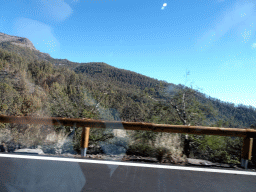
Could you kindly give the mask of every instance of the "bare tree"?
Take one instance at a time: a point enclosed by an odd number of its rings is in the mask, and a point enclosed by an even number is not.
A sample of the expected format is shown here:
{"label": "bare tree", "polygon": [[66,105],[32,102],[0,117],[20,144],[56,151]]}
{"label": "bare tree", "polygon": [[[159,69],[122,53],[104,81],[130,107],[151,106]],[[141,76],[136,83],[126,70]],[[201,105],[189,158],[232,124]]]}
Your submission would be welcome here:
{"label": "bare tree", "polygon": [[[197,126],[201,124],[201,122],[205,117],[199,107],[203,104],[201,104],[196,100],[195,95],[197,94],[195,90],[194,91],[191,83],[191,88],[186,87],[186,84],[188,80],[187,78],[189,74],[189,70],[188,73],[186,70],[185,81],[185,85],[181,86],[181,88],[180,88],[174,92],[174,94],[169,102],[172,107],[174,108],[178,115],[180,120],[183,124],[183,125],[190,126],[192,123]],[[184,151],[185,155],[189,158],[189,145],[190,141],[187,133],[185,136]]]}

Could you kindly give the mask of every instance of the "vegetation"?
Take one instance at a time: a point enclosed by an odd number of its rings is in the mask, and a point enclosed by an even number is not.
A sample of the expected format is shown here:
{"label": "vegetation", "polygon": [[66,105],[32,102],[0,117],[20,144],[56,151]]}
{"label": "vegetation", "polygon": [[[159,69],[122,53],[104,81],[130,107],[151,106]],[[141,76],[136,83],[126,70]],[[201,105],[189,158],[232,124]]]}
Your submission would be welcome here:
{"label": "vegetation", "polygon": [[[159,123],[164,124],[184,124],[184,120],[192,125],[231,127],[249,127],[255,125],[256,108],[240,105],[236,107],[232,104],[208,97],[196,90],[182,85],[176,85],[150,78],[130,71],[118,69],[104,63],[76,63],[66,60],[54,59],[45,54],[16,46],[6,42],[1,44],[0,55],[0,114],[8,115],[64,117],[69,118],[85,118]],[[161,160],[185,159],[182,153],[184,135],[176,134],[165,134],[143,131],[127,131],[126,139],[115,140],[112,128],[105,130],[92,128],[90,134],[90,147],[101,152],[109,153],[109,149],[103,146],[119,146],[122,153],[135,154],[154,156]],[[21,125],[1,124],[1,142],[13,142],[25,146],[34,146],[52,143],[52,149],[58,152],[60,148],[69,152],[80,153],[80,146],[81,130],[75,127],[51,126],[41,126]],[[236,163],[240,160],[241,146],[242,140],[239,138],[190,135],[191,154],[195,157],[225,162]],[[62,136],[50,136],[56,133]],[[60,62],[65,64],[59,66]],[[177,113],[177,108],[181,113]],[[10,137],[6,136],[10,133]]]}

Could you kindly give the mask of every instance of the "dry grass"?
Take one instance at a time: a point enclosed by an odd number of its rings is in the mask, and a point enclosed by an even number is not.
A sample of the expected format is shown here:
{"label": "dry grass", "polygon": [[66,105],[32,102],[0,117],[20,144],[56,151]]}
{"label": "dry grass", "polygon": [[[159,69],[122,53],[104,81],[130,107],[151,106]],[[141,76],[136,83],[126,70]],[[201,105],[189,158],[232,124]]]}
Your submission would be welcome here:
{"label": "dry grass", "polygon": [[[18,129],[18,126],[14,128],[10,129],[12,127],[4,128],[0,128],[0,142],[5,144],[11,141],[17,144],[21,144],[22,148],[41,147],[45,153],[49,153],[60,154],[64,152],[73,153],[74,152],[72,139],[67,136],[69,135],[62,130],[57,134],[53,126],[31,125],[27,125],[27,128],[22,131]],[[164,133],[157,133],[156,139],[154,143],[155,155],[160,161],[165,160],[172,162],[186,162],[186,157],[182,153],[182,148],[180,134]],[[125,148],[129,145],[136,145],[137,142],[133,139],[132,134],[124,134],[127,131],[121,130],[119,137],[115,137],[115,138],[111,144],[113,144],[108,146],[116,145],[120,147]],[[150,145],[150,142],[147,143]]]}
{"label": "dry grass", "polygon": [[49,145],[47,146],[53,149],[54,149],[55,153],[57,154],[61,154],[63,150],[65,144],[68,143],[69,143],[70,146],[70,139],[68,138],[68,134],[64,133],[63,129],[62,132],[61,130],[58,134],[55,132],[51,132],[53,133],[48,134],[45,140],[44,144]]}
{"label": "dry grass", "polygon": [[0,142],[2,143],[6,143],[12,140],[11,131],[12,130],[1,128],[0,131]]}
{"label": "dry grass", "polygon": [[134,131],[127,131],[129,146],[138,146],[133,148],[136,152],[136,153],[140,150],[142,151],[138,153],[144,154],[144,151],[148,157],[148,155],[157,157],[158,161],[166,160],[169,162],[179,163],[178,162],[182,163],[186,161],[186,157],[183,153],[183,149],[181,140],[181,136],[180,134],[168,133],[158,133],[157,132],[155,141],[147,140],[149,141],[145,140],[147,141],[142,143],[143,139],[136,140],[133,136],[135,133]]}
{"label": "dry grass", "polygon": [[70,139],[67,134],[64,133],[64,130],[59,132],[60,133],[56,133],[53,126],[49,126],[46,128],[45,126],[39,125],[27,125],[27,128],[23,130],[19,126],[11,127],[10,125],[6,125],[6,128],[1,127],[0,132],[0,142],[5,144],[8,148],[8,145],[15,144],[20,144],[22,149],[23,148],[32,148],[40,146],[44,149],[48,149],[45,151],[51,151],[51,153],[59,154],[63,151],[63,147],[68,148],[70,152],[70,148],[72,147],[72,143]]}
{"label": "dry grass", "polygon": [[183,155],[182,152],[183,151],[181,143],[180,134],[166,133],[159,133],[157,136],[155,144],[156,149],[157,147],[157,152],[160,157],[160,159],[165,159],[169,161],[180,162],[185,162],[186,160],[186,156]]}

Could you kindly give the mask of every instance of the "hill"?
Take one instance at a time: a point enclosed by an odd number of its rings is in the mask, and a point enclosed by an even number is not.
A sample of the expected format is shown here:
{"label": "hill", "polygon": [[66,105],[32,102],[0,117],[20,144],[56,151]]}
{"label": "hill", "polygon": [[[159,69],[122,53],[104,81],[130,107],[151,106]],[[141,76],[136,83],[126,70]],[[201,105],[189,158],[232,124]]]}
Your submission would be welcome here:
{"label": "hill", "polygon": [[[76,118],[87,118],[144,122],[149,122],[167,124],[183,124],[174,108],[170,105],[170,101],[173,97],[177,99],[177,103],[181,98],[179,95],[182,90],[187,90],[195,93],[195,98],[188,102],[188,114],[197,114],[197,117],[190,118],[191,125],[248,128],[256,122],[256,112],[255,108],[245,106],[241,105],[237,107],[230,103],[223,102],[205,95],[196,90],[191,89],[182,85],[176,85],[155,79],[130,71],[117,68],[101,62],[79,63],[69,61],[65,59],[54,59],[49,55],[34,49],[29,41],[19,41],[20,37],[17,38],[5,35],[5,40],[0,43],[0,66],[1,108],[0,113],[5,115],[42,116],[52,116]],[[193,153],[198,157],[203,157],[211,160],[217,156],[224,161],[238,161],[241,148],[241,139],[236,140],[222,137],[191,136],[192,143],[191,145]],[[138,151],[135,153],[151,154],[153,148],[157,146],[157,138],[160,138],[159,134],[148,132],[132,132],[131,138],[135,139],[137,144],[129,147],[123,146],[129,151]],[[95,146],[100,141],[104,141],[113,138],[112,133],[101,130],[92,130],[90,137],[91,144]],[[30,130],[30,126],[26,126],[22,129],[17,125],[0,125],[4,128],[14,130],[13,134],[23,133],[23,137]],[[74,143],[74,149],[79,151],[80,145],[81,130],[76,130],[76,137]],[[70,134],[70,127],[65,127],[65,133]],[[45,140],[44,136],[37,133],[37,137],[42,137],[41,140]],[[63,129],[62,127],[55,127],[56,131]],[[38,130],[49,130],[45,127],[42,127]],[[40,142],[38,138],[32,142],[33,143]],[[27,46],[19,46],[20,43]],[[206,147],[202,151],[201,146]],[[17,140],[21,139],[20,135]],[[211,141],[219,141],[218,143]]]}

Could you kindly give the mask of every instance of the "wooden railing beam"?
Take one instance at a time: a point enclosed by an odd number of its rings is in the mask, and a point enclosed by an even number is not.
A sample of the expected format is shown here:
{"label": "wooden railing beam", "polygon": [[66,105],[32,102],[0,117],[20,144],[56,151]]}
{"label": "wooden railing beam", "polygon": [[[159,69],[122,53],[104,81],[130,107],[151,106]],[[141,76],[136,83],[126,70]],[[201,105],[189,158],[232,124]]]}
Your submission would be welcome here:
{"label": "wooden railing beam", "polygon": [[61,118],[59,117],[41,117],[19,116],[8,116],[0,115],[0,122],[3,123],[31,124],[52,125],[72,126],[76,125],[76,127],[83,127],[83,131],[81,141],[81,150],[82,156],[85,156],[87,151],[89,140],[89,134],[90,128],[104,128],[108,127],[117,129],[134,130],[139,130],[159,132],[180,133],[194,134],[201,135],[214,135],[225,136],[242,137],[244,138],[242,152],[242,166],[247,168],[248,160],[251,160],[253,139],[251,138],[256,138],[256,130],[244,128],[244,129],[238,128],[207,127],[201,126],[175,125],[147,123],[141,122],[131,122],[107,121],[88,119]]}
{"label": "wooden railing beam", "polygon": [[26,117],[6,116],[0,115],[0,122],[5,123],[31,124],[55,125],[70,126],[83,127],[98,128],[102,128],[111,127],[116,129],[135,130],[139,130],[159,132],[182,133],[194,134],[201,135],[213,135],[226,136],[243,137],[256,138],[256,130],[252,129],[229,128],[197,126],[177,125],[159,124],[138,122],[110,121],[106,121],[87,119],[76,119],[70,118],[50,117],[51,118],[43,117],[32,117],[24,116]]}

